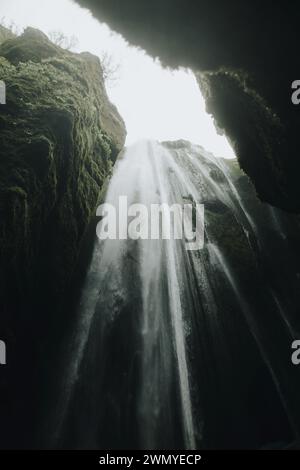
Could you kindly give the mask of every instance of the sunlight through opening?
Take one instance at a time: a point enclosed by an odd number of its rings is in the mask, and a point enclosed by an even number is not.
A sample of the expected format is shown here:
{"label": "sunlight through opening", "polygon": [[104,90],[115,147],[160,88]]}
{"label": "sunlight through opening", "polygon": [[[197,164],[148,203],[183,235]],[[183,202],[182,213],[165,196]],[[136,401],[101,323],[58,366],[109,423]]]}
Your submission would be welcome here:
{"label": "sunlight through opening", "polygon": [[76,52],[87,51],[100,57],[108,57],[111,74],[107,81],[107,92],[112,102],[116,105],[126,124],[128,134],[126,144],[130,144],[144,138],[162,141],[184,139],[200,145],[217,156],[225,158],[235,158],[234,152],[225,136],[219,135],[216,130],[212,118],[205,110],[205,103],[192,71],[182,69],[174,71],[165,69],[142,50],[129,46],[122,36],[113,32],[104,24],[99,23],[88,10],[84,10],[70,0],[11,0],[1,0],[0,9],[0,17],[7,24],[13,23],[21,29],[30,26],[37,28],[47,34],[58,30],[68,37],[74,36],[77,40],[72,50]]}

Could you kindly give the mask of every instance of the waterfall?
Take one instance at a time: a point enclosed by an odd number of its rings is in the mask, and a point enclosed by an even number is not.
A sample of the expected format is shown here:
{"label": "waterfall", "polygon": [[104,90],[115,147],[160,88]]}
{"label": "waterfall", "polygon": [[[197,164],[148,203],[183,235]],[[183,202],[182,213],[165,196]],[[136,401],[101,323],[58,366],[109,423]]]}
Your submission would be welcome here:
{"label": "waterfall", "polygon": [[[264,255],[263,249],[272,242],[275,249],[288,250],[286,242],[293,223],[275,209],[260,203],[249,183],[245,183],[242,172],[232,163],[228,163],[187,142],[163,143],[144,141],[127,148],[117,161],[104,201],[117,209],[118,239],[95,240],[94,252],[82,291],[74,327],[65,349],[59,398],[55,404],[53,441],[62,447],[89,448],[193,449],[206,447],[257,446],[281,439],[287,441],[298,428],[297,417],[292,417],[297,392],[288,390],[288,382],[292,382],[297,390],[299,382],[296,372],[289,365],[286,373],[283,356],[298,325],[288,299],[290,295],[297,296],[296,265],[289,275],[292,280],[279,290],[280,273],[273,276],[275,257]],[[189,252],[184,239],[131,239],[126,237],[128,221],[118,203],[125,195],[128,205],[142,204],[150,210],[151,204],[168,204],[203,203],[205,207],[205,243],[203,249]],[[262,386],[262,395],[249,396],[249,386],[256,390]],[[272,421],[271,430],[255,419],[255,412],[265,422]],[[269,408],[265,406],[264,394],[268,394]],[[273,343],[274,338],[279,345],[277,353]],[[274,332],[267,330],[271,321]]]}

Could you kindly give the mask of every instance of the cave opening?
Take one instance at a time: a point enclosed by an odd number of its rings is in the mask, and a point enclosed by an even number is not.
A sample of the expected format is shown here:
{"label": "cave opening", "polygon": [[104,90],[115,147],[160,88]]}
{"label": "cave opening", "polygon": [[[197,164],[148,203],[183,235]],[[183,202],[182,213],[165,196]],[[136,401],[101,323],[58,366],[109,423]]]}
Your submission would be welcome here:
{"label": "cave opening", "polygon": [[17,32],[30,26],[39,29],[48,35],[50,39],[64,47],[79,53],[87,51],[99,57],[103,65],[106,87],[109,98],[117,107],[126,124],[127,133],[126,146],[139,140],[148,139],[160,141],[168,141],[185,140],[201,146],[216,156],[226,158],[235,158],[234,152],[226,137],[217,133],[212,117],[205,111],[205,102],[196,79],[192,71],[184,68],[175,70],[164,68],[158,60],[154,60],[142,50],[129,45],[122,36],[110,30],[108,26],[95,19],[88,10],[83,9],[69,0],[60,0],[46,1],[30,0],[25,4],[19,0],[12,2],[1,2],[0,15],[8,26],[13,24]]}
{"label": "cave opening", "polygon": [[[104,263],[95,282],[111,288],[111,257],[115,257],[115,274],[124,268],[120,281],[99,304],[108,317],[111,313],[110,305],[115,305],[119,316],[113,328],[107,335],[107,349],[98,351],[98,334],[105,326],[91,321],[92,341],[78,362],[83,380],[76,389],[69,413],[69,402],[66,408],[69,419],[66,428],[66,442],[94,444],[108,429],[98,429],[99,423],[92,421],[95,431],[86,439],[84,424],[86,417],[78,412],[78,403],[89,402],[91,420],[99,404],[97,398],[102,385],[100,377],[94,382],[94,351],[99,358],[104,353],[115,360],[115,368],[107,361],[108,406],[101,404],[105,423],[114,422],[110,429],[112,439],[118,424],[118,413],[128,409],[122,403],[127,398],[115,377],[125,377],[123,385],[132,399],[140,385],[140,410],[135,417],[138,423],[142,417],[152,427],[152,409],[164,416],[164,411],[157,403],[158,391],[151,382],[153,406],[149,406],[147,383],[140,375],[139,353],[128,343],[142,344],[151,354],[151,344],[143,344],[144,328],[136,321],[145,303],[144,316],[149,318],[165,309],[167,320],[161,327],[167,334],[160,338],[160,328],[154,328],[155,342],[164,339],[164,353],[158,360],[167,358],[173,366],[174,376],[168,376],[169,366],[161,378],[152,367],[158,383],[166,378],[170,379],[162,391],[169,391],[177,413],[165,417],[166,426],[175,429],[183,423],[182,432],[169,437],[178,445],[183,442],[193,449],[196,439],[200,443],[203,425],[209,441],[221,445],[283,447],[294,438],[285,408],[286,401],[293,411],[295,400],[292,386],[283,398],[278,392],[276,378],[285,392],[288,374],[295,385],[299,383],[292,368],[287,375],[281,369],[280,351],[274,350],[273,343],[289,347],[289,336],[294,331],[287,331],[283,339],[275,336],[283,327],[285,318],[273,318],[274,310],[286,301],[284,291],[276,308],[272,294],[273,284],[277,282],[275,259],[262,259],[270,279],[265,285],[256,269],[260,260],[257,245],[270,246],[270,240],[278,242],[278,226],[285,241],[286,219],[284,215],[260,204],[246,176],[240,172],[232,149],[224,136],[218,135],[211,117],[205,110],[205,103],[192,70],[182,68],[170,71],[140,49],[129,47],[125,40],[68,0],[43,1],[29,0],[25,7],[21,1],[3,2],[1,6],[8,25],[12,19],[18,27],[24,28],[30,25],[46,33],[56,44],[75,52],[89,51],[102,61],[105,82],[110,101],[115,103],[127,125],[127,146],[142,138],[164,141],[164,145],[146,144],[147,150],[139,153],[135,166],[131,163],[136,156],[134,149],[128,150],[127,158],[120,159],[123,173],[115,167],[110,195],[116,197],[121,190],[129,191],[133,203],[136,198],[136,184],[140,184],[141,197],[161,198],[168,187],[168,202],[175,198],[196,201],[204,196],[211,232],[203,253],[191,260],[173,246],[166,258],[163,250],[139,250],[142,254],[139,272],[129,243],[124,259],[121,245],[106,245],[107,259],[95,259]],[[195,426],[192,412],[198,403],[194,391],[199,386],[189,382],[189,375],[206,380],[197,337],[190,352],[185,346],[186,323],[184,317],[185,310],[196,314],[190,331],[196,333],[199,311],[211,334],[212,341],[202,340],[204,349],[216,344],[220,363],[224,354],[226,367],[215,367],[207,352],[206,361],[221,383],[214,395],[209,393],[216,388],[209,386],[201,398],[206,405],[203,419],[197,413]],[[94,199],[89,207],[83,207],[82,199],[88,200],[91,179],[86,176],[100,176],[92,170],[99,161],[99,141],[95,141],[96,162],[78,166],[83,169],[78,205],[69,199],[63,207],[85,209],[88,214],[82,224],[79,240],[96,204]],[[277,366],[275,372],[268,370],[268,361],[261,352],[259,342],[249,330],[249,324],[262,335],[267,346],[267,354]],[[181,321],[174,322],[178,365],[174,359],[168,337],[174,311]],[[283,284],[292,288],[286,292],[294,294],[293,271],[286,255],[287,281]],[[251,306],[243,309],[243,297],[236,285],[239,280],[247,286],[246,294]],[[153,429],[153,435],[143,436],[149,443],[154,438],[164,439],[163,429]],[[47,258],[42,245],[44,270],[57,246],[53,245]],[[132,293],[132,286],[140,283],[146,302],[139,298],[139,292]],[[46,224],[60,227],[61,217],[57,221],[55,212]],[[181,299],[186,308],[181,308],[178,292],[181,285],[186,286]],[[203,152],[183,141],[192,141],[210,152]],[[90,381],[93,385],[94,404],[88,395]],[[139,437],[134,428],[131,436],[128,432],[128,442]],[[77,227],[75,222],[65,231],[69,236]],[[62,275],[74,266],[62,263]],[[282,244],[277,251],[289,254],[287,246]],[[133,381],[127,381],[128,372],[133,367]],[[190,280],[195,278],[195,292],[190,289]],[[86,297],[90,302],[91,294],[87,281]],[[67,144],[63,157],[72,155]],[[63,239],[62,234],[52,233],[53,239]],[[74,260],[80,250],[74,242]],[[98,303],[97,295],[92,309],[97,313]],[[233,382],[227,380],[233,370],[236,375]],[[128,423],[126,418],[122,422],[126,436]],[[100,103],[105,94],[101,80]],[[286,305],[283,316],[293,314]],[[132,400],[130,405],[134,413],[138,411]],[[115,156],[121,148],[112,146]],[[187,266],[187,270],[177,270],[176,266]],[[227,267],[233,265],[235,278]],[[77,328],[81,339],[84,328]],[[53,128],[61,138],[61,129]],[[49,265],[55,274],[55,262]],[[105,169],[111,177],[111,166]],[[163,296],[162,287],[170,293]],[[141,153],[146,160],[141,166]],[[35,150],[44,150],[44,146],[37,146]],[[225,427],[219,429],[220,419]],[[203,278],[209,279],[207,288]],[[84,320],[87,309],[82,309]],[[211,317],[216,319],[211,328]],[[192,362],[194,354],[199,360]],[[180,382],[179,390],[173,386]],[[275,321],[274,329],[268,326]],[[247,430],[243,421],[250,424]]]}

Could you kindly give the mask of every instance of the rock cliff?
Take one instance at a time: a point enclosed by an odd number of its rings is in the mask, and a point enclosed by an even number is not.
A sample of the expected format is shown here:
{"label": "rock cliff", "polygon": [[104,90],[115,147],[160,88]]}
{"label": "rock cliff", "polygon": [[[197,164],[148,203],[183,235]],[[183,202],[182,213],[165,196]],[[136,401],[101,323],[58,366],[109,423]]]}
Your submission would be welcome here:
{"label": "rock cliff", "polygon": [[21,383],[30,383],[31,372],[24,366],[24,377],[15,371],[20,370],[23,359],[32,355],[32,366],[33,370],[50,323],[55,323],[60,313],[60,306],[68,290],[81,247],[82,241],[90,221],[94,214],[104,182],[110,173],[115,160],[125,141],[126,132],[124,123],[115,107],[110,103],[106,93],[100,61],[89,53],[75,54],[57,47],[40,31],[29,28],[20,36],[14,37],[1,28],[0,38],[0,77],[6,84],[7,104],[0,107],[0,337],[7,342],[8,366],[1,376],[3,380],[0,385],[4,397],[7,390],[7,402],[3,399],[3,423],[9,407],[11,391],[17,389]]}

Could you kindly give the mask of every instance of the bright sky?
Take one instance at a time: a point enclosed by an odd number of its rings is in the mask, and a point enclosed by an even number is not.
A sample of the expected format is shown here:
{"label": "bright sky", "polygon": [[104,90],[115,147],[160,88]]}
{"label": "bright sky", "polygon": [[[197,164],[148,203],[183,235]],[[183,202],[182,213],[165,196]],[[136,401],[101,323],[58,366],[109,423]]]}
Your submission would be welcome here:
{"label": "bright sky", "polygon": [[75,52],[88,51],[96,55],[102,56],[104,51],[112,56],[114,62],[120,65],[117,82],[108,87],[108,93],[111,100],[115,103],[126,123],[128,135],[127,144],[143,138],[153,138],[157,140],[170,140],[185,139],[200,145],[217,156],[228,158],[234,158],[234,153],[226,138],[217,134],[211,117],[206,113],[204,101],[194,76],[190,71],[181,70],[177,71],[171,71],[163,69],[158,62],[146,55],[142,50],[130,47],[120,35],[114,33],[104,24],[99,23],[87,10],[82,9],[71,0],[0,0],[0,19],[4,17],[6,25],[12,21],[22,29],[27,26],[36,27],[46,33],[56,30],[63,32],[67,36],[77,36],[78,42]]}

